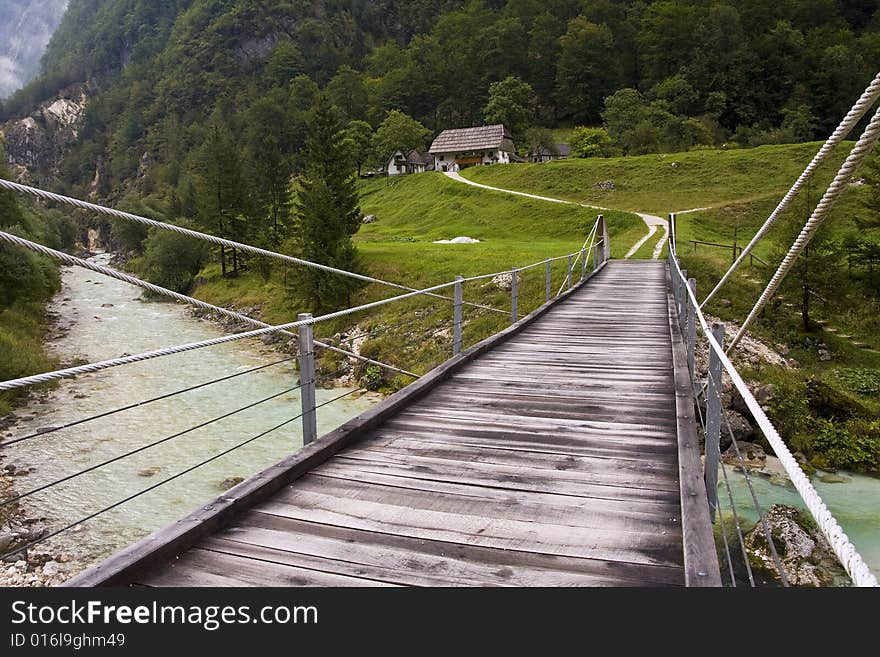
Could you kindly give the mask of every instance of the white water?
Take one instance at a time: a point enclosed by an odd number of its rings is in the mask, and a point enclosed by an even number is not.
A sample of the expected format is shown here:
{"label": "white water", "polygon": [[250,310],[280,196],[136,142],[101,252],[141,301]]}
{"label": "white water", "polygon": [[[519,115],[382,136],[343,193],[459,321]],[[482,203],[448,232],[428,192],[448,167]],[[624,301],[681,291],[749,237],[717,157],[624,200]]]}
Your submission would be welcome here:
{"label": "white water", "polygon": [[[292,387],[299,381],[292,361],[147,405],[28,440],[6,448],[6,462],[36,470],[15,480],[20,494]],[[62,290],[50,306],[70,330],[50,343],[51,350],[68,362],[75,358],[90,362],[221,336],[219,327],[190,317],[184,307],[170,302],[141,301],[139,288],[78,268],[64,268]],[[28,515],[45,517],[52,528],[60,528],[152,485],[301,413],[297,390],[22,500]],[[119,367],[64,381],[54,390],[15,413],[22,419],[3,435],[8,439],[80,419],[285,358],[254,340],[244,340]],[[79,564],[95,561],[196,509],[222,492],[220,485],[227,477],[248,477],[301,448],[302,442],[299,419],[256,441],[91,520],[49,542],[52,550],[69,552]],[[377,396],[355,394],[318,409],[319,436],[376,404]],[[350,391],[344,388],[317,391],[318,404]],[[104,264],[109,256],[99,255],[94,260]]]}

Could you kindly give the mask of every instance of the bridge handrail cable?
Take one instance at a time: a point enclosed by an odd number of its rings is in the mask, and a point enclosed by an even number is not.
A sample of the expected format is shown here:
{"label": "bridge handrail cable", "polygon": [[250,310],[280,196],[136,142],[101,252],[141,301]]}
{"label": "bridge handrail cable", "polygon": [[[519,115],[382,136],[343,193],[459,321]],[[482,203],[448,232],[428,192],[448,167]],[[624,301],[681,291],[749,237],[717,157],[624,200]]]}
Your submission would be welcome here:
{"label": "bridge handrail cable", "polygon": [[847,137],[856,125],[880,97],[880,72],[871,82],[860,97],[835,130],[829,137],[802,173],[754,236],[747,246],[743,248],[738,257],[701,304],[702,309],[726,283],[758,243],[788,208],[795,197],[803,187],[812,177],[834,148]]}
{"label": "bridge handrail cable", "polygon": [[[854,584],[858,586],[878,586],[878,581],[816,491],[759,403],[755,398],[729,358],[724,348],[716,339],[701,309],[700,304],[687,278],[683,273],[678,261],[674,239],[671,239],[668,261],[672,286],[677,295],[684,295],[677,300],[682,310],[680,318],[685,315],[696,318],[700,330],[707,342],[711,354],[720,361],[722,367],[741,396],[755,421],[772,448],[810,513]],[[670,215],[671,223],[675,221],[674,215]]]}

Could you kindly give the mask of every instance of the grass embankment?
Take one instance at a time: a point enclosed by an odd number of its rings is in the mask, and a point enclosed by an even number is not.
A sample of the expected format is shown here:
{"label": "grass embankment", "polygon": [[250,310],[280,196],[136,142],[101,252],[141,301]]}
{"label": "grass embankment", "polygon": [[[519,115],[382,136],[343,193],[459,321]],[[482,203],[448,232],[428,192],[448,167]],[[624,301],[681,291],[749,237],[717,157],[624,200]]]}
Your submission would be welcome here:
{"label": "grass embankment", "polygon": [[[619,158],[574,159],[534,165],[496,166],[468,170],[463,174],[474,181],[508,189],[665,216],[670,211],[702,207],[710,209],[678,216],[678,244],[683,266],[698,280],[698,297],[708,294],[732,262],[732,249],[690,243],[694,240],[744,247],[819,148],[820,142],[736,150],[703,150],[686,153]],[[825,264],[835,285],[812,299],[811,316],[817,323],[805,332],[800,314],[798,290],[789,285],[752,327],[752,332],[771,345],[784,344],[799,367],[790,369],[762,365],[743,372],[751,379],[775,385],[776,392],[768,410],[781,433],[795,449],[805,452],[817,466],[880,470],[880,354],[856,345],[864,342],[880,350],[880,302],[856,271],[850,275],[845,249],[841,249],[835,262]],[[849,149],[840,147],[761,244],[753,252],[770,266],[757,262],[743,267],[705,310],[725,321],[741,322],[761,293],[794,236],[781,226],[787,221],[804,223]],[[840,245],[847,234],[871,237],[870,232],[859,228],[855,220],[868,216],[863,201],[869,189],[855,185],[844,194],[823,226],[825,238]],[[648,258],[657,241],[651,238],[635,256]],[[819,344],[830,353],[831,360],[820,360]],[[594,185],[612,180],[615,189],[607,190]]]}
{"label": "grass embankment", "polygon": [[[53,369],[55,364],[45,352],[42,343],[47,324],[45,306],[41,301],[20,301],[0,311],[0,380],[7,380]],[[12,401],[23,393],[22,389],[0,392],[0,418],[12,411]]]}
{"label": "grass embankment", "polygon": [[[439,174],[430,173],[361,183],[361,208],[365,215],[376,215],[376,222],[364,225],[354,239],[369,275],[419,289],[453,280],[457,274],[466,277],[520,267],[580,249],[599,212],[587,208],[543,202],[480,189],[456,183]],[[340,332],[378,331],[360,349],[365,355],[421,374],[451,355],[451,301],[419,298],[399,302],[318,325],[315,333],[324,339]],[[287,293],[283,278],[296,275],[295,268],[274,270],[267,281],[252,271],[235,278],[220,279],[218,266],[213,265],[201,272],[196,296],[217,305],[259,306],[264,320],[273,323],[289,322],[299,312],[311,310],[295,303]],[[644,232],[644,225],[638,217],[624,212],[604,212],[609,226],[613,257],[621,257]],[[502,328],[510,319],[504,314],[467,308],[465,315],[465,347]],[[522,272],[519,284],[519,315],[528,313],[544,301],[544,266]],[[465,285],[464,299],[509,312],[510,294],[487,280]],[[370,285],[356,294],[351,303],[360,304],[403,293],[382,285]],[[566,262],[553,263],[553,293],[564,283]],[[456,238],[464,235],[481,241],[475,244],[434,244],[435,240]],[[340,359],[324,354],[324,369],[332,371]],[[392,387],[408,382],[406,377],[389,382]]]}
{"label": "grass embankment", "polygon": [[[819,148],[819,143],[765,146],[752,149],[700,150],[682,153],[609,158],[568,159],[544,163],[511,166],[499,165],[466,169],[462,175],[479,183],[605,207],[649,213],[664,217],[673,211],[713,206],[723,206],[746,201],[781,197]],[[833,156],[828,172],[843,160],[842,151]],[[598,188],[597,183],[613,181],[614,189]]]}

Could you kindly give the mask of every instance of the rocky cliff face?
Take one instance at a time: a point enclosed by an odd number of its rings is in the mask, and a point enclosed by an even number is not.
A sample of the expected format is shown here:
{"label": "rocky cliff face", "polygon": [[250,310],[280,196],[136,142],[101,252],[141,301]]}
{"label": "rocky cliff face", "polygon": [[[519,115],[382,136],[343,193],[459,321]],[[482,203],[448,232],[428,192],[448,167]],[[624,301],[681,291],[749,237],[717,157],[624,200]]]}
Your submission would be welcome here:
{"label": "rocky cliff face", "polygon": [[40,59],[52,34],[58,26],[67,7],[68,0],[3,0],[0,4],[0,98],[7,97],[31,80],[38,73]]}
{"label": "rocky cliff face", "polygon": [[64,153],[77,141],[87,102],[87,95],[83,86],[74,86],[61,93],[56,99],[41,104],[33,113],[21,119],[12,121],[0,127],[0,136],[4,137],[7,162],[20,178],[28,171],[56,175]]}

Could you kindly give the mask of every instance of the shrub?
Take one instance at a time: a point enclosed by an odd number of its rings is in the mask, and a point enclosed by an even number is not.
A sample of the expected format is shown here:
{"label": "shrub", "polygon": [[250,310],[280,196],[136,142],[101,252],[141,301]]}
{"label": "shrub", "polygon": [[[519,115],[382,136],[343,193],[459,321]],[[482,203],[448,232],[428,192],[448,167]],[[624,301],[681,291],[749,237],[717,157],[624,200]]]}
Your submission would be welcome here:
{"label": "shrub", "polygon": [[853,420],[843,424],[820,418],[817,422],[817,432],[813,448],[830,467],[851,470],[880,470],[880,421]]}
{"label": "shrub", "polygon": [[607,131],[601,128],[592,128],[580,126],[575,128],[572,132],[570,138],[570,143],[571,153],[577,157],[585,158],[590,157],[607,156],[609,147],[611,146],[611,139]]}
{"label": "shrub", "polygon": [[374,365],[370,365],[366,369],[361,378],[361,385],[368,390],[375,391],[380,389],[384,383],[384,374],[382,368]]}

